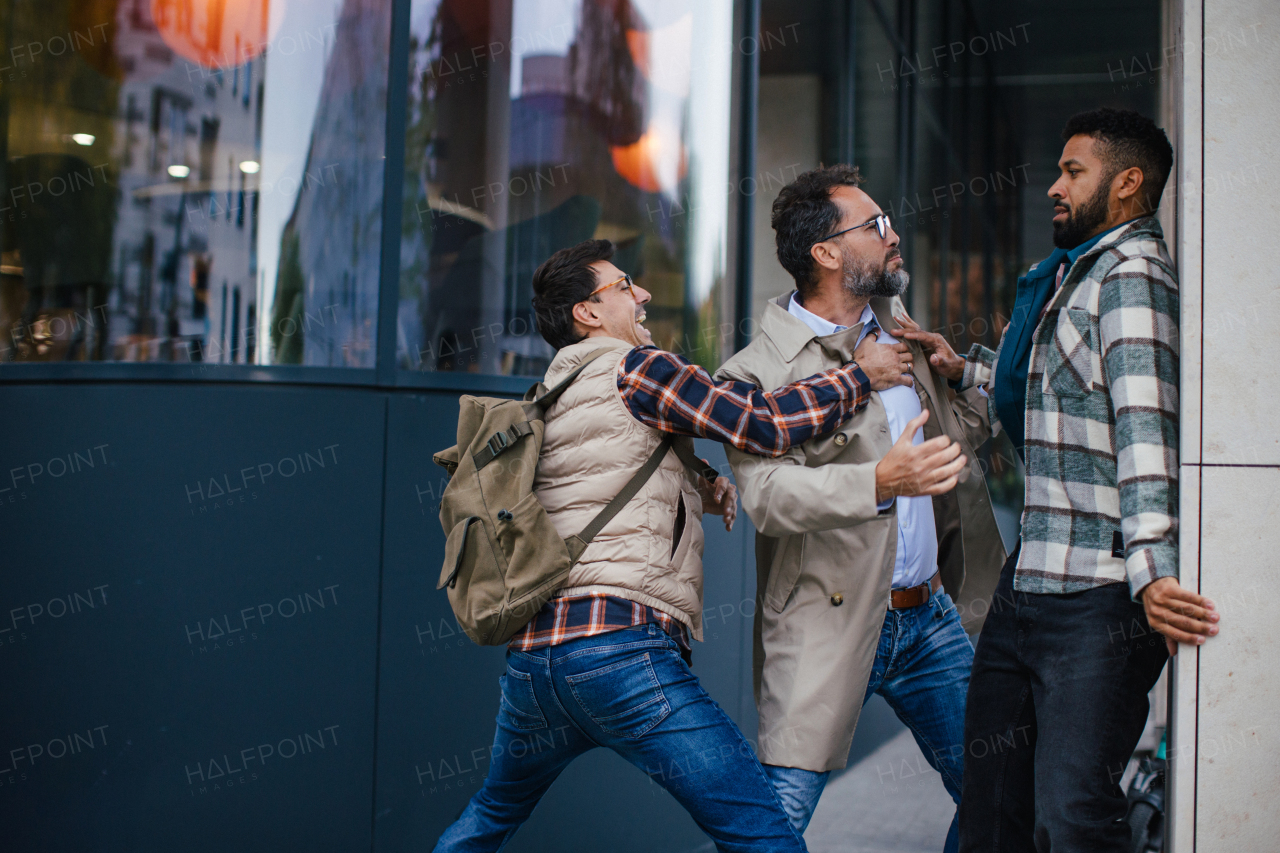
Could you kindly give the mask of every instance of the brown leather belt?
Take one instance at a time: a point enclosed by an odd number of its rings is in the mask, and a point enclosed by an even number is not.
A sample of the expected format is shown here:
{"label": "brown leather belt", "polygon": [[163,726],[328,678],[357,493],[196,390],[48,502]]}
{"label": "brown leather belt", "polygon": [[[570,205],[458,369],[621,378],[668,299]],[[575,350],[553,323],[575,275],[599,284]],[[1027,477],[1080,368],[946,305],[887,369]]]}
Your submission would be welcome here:
{"label": "brown leather belt", "polygon": [[889,609],[902,609],[914,607],[927,603],[933,594],[942,587],[940,572],[936,572],[929,580],[914,587],[891,589]]}

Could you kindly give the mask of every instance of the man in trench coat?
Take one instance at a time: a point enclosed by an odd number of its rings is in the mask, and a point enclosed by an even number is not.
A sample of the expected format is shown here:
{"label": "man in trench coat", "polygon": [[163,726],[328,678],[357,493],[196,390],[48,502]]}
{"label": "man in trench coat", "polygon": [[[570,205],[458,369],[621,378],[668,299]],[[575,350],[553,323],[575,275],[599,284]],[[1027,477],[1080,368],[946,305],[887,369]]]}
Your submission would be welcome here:
{"label": "man in trench coat", "polygon": [[[753,342],[719,369],[718,378],[748,381],[768,390],[852,360],[858,347],[893,346],[902,358],[893,375],[873,375],[871,404],[837,431],[807,442],[776,459],[763,459],[727,449],[746,511],[756,527],[757,603],[754,628],[754,685],[760,720],[759,756],[798,832],[808,824],[830,771],[844,768],[861,708],[873,692],[881,693],[906,725],[958,804],[962,776],[964,704],[973,652],[965,631],[977,631],[1006,556],[975,450],[990,434],[986,400],[977,388],[956,395],[939,381],[919,344],[891,337],[902,326],[914,328],[899,297],[907,278],[888,217],[862,189],[856,168],[833,166],[807,172],[782,190],[772,209],[779,258],[799,288],[769,302]],[[955,851],[958,837],[954,820],[944,849]]]}

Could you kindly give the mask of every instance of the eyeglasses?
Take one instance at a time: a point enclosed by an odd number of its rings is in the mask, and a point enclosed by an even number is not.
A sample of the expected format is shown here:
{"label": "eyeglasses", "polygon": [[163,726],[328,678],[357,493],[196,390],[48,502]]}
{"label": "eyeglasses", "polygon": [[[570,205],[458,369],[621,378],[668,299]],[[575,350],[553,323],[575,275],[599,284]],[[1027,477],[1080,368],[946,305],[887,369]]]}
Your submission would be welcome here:
{"label": "eyeglasses", "polygon": [[619,283],[624,283],[621,289],[629,295],[633,295],[634,282],[629,274],[624,274],[624,276],[600,287],[588,294],[589,298]]}
{"label": "eyeglasses", "polygon": [[848,232],[870,227],[874,225],[881,240],[886,239],[890,226],[890,220],[888,215],[882,213],[870,220],[862,224],[834,233],[816,242],[823,242],[834,238]]}

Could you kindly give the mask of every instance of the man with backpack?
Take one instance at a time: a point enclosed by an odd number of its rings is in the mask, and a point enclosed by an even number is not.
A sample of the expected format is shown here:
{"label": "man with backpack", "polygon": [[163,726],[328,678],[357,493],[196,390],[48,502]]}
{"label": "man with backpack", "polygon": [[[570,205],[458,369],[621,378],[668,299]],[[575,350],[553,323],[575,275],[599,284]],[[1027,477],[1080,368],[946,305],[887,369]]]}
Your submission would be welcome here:
{"label": "man with backpack", "polygon": [[[726,478],[690,477],[694,469],[715,473],[692,455],[691,436],[711,438],[748,452],[772,457],[837,427],[867,405],[872,390],[904,383],[905,347],[868,347],[851,362],[767,393],[746,382],[715,382],[705,370],[657,347],[642,325],[650,295],[609,262],[614,245],[594,239],[556,253],[534,273],[534,309],[541,334],[558,352],[547,372],[542,414],[497,435],[448,452],[442,463],[468,475],[499,456],[513,442],[542,433],[532,494],[570,550],[563,582],[509,642],[492,762],[484,785],[437,844],[436,851],[498,851],[517,830],[561,771],[577,756],[600,745],[612,749],[671,792],[722,851],[796,851],[804,849],[746,739],[688,668],[690,639],[702,639],[702,512],[723,515],[727,530],[736,516],[737,494]],[[478,535],[468,551],[468,530],[490,531],[481,513],[455,520],[442,585],[450,585],[455,611],[462,605],[458,567],[484,550],[518,553],[504,527],[519,521],[519,505],[499,512],[492,545]]]}

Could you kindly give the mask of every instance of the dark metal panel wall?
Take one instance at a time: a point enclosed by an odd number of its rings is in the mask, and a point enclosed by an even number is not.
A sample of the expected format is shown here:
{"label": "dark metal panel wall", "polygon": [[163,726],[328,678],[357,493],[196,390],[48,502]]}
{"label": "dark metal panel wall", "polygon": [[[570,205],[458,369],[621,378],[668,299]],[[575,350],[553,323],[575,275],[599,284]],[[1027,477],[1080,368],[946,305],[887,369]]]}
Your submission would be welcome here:
{"label": "dark metal panel wall", "polygon": [[0,388],[4,482],[0,483],[0,541],[4,541],[0,585],[0,820],[9,850],[205,850],[366,849],[372,781],[378,565],[385,401],[360,391],[144,385],[57,385]]}
{"label": "dark metal panel wall", "polygon": [[436,514],[445,482],[444,471],[432,462],[432,453],[454,443],[456,399],[448,394],[425,394],[392,398],[388,412],[388,460],[385,513],[384,611],[382,620],[378,781],[375,829],[376,851],[396,851],[419,847],[427,849],[483,782],[496,712],[497,680],[503,669],[503,650],[474,647],[458,627],[444,595],[435,590],[445,540]]}
{"label": "dark metal panel wall", "polygon": [[[443,544],[435,508],[444,482],[430,455],[453,442],[457,395],[314,387],[68,383],[0,386],[0,561],[0,813],[8,851],[427,850],[484,780],[504,653],[472,646],[457,629],[444,595],[435,590]],[[610,850],[695,850],[707,842],[684,811],[656,783],[612,754],[598,750],[572,764],[511,846],[514,851],[596,849],[607,836]],[[749,654],[754,585],[750,523],[743,517],[730,535],[715,518],[707,521],[706,641],[695,650],[695,669],[712,694],[754,736]],[[723,467],[721,448],[700,441],[700,453]]]}

